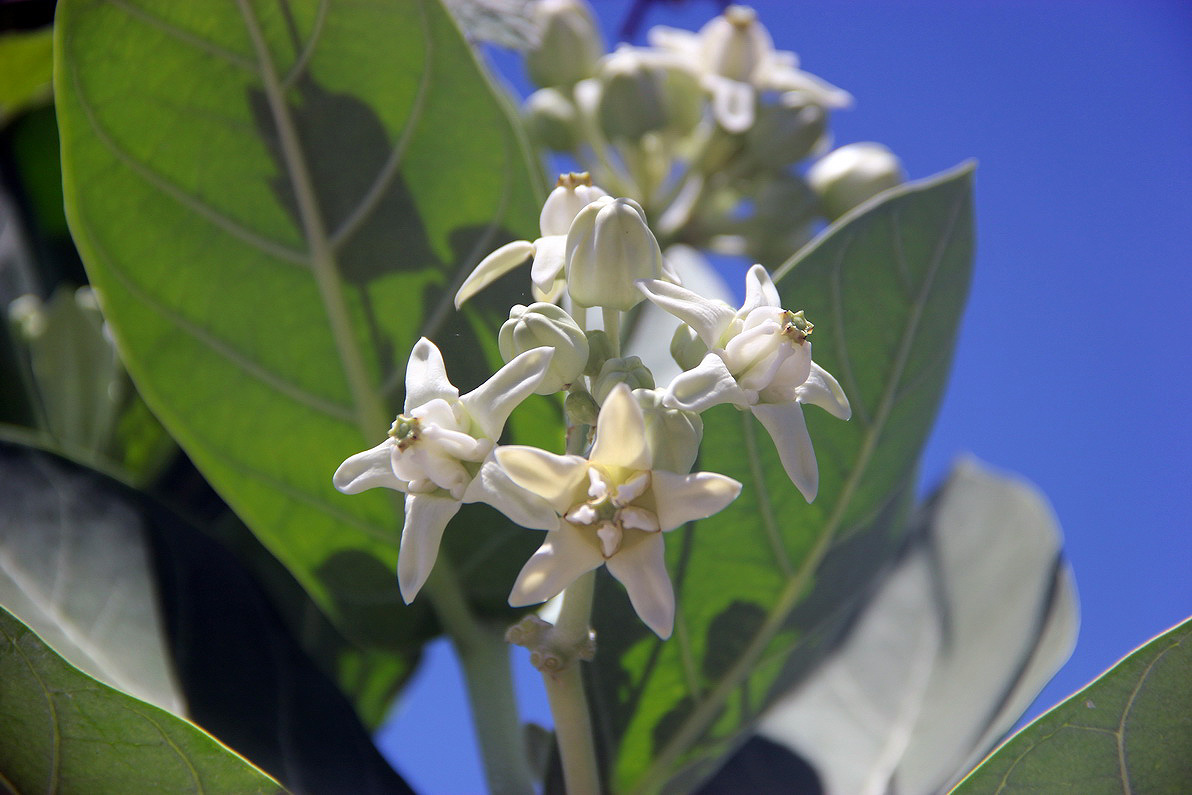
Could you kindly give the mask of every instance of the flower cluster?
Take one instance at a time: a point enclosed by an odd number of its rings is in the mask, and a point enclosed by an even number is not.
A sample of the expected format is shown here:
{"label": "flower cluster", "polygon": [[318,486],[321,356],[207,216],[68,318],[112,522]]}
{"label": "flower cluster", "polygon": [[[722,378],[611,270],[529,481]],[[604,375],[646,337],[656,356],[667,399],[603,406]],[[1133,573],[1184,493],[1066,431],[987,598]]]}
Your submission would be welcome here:
{"label": "flower cluster", "polygon": [[[399,554],[399,583],[404,599],[413,600],[431,571],[445,527],[463,503],[485,502],[527,528],[547,531],[541,545],[516,578],[509,600],[516,607],[553,598],[580,576],[602,565],[623,585],[641,620],[662,638],[672,632],[676,605],[664,558],[663,534],[720,511],[738,495],[742,484],[722,474],[694,471],[703,427],[699,412],[726,402],[753,413],[770,433],[791,481],[810,501],[815,495],[818,471],[800,405],[811,402],[846,420],[850,405],[834,378],[811,360],[811,322],[782,306],[778,290],[760,264],[748,271],[745,304],[738,309],[683,288],[668,267],[640,204],[594,187],[586,174],[566,174],[546,201],[539,240],[510,243],[483,259],[455,296],[458,305],[526,259],[532,261],[531,288],[538,302],[513,307],[497,338],[505,365],[480,387],[463,396],[449,381],[440,351],[426,338],[415,344],[406,373],[406,401],[384,442],[345,461],[334,475],[334,485],[346,494],[380,486],[406,493],[406,512]],[[677,363],[687,368],[662,389],[639,358],[621,353],[621,315],[647,299],[679,319]],[[512,410],[529,395],[564,392],[568,434],[566,453],[496,443]],[[589,329],[589,309],[599,309],[604,329]]]}
{"label": "flower cluster", "polygon": [[[905,178],[899,159],[879,144],[851,144],[830,152],[829,113],[851,106],[851,95],[801,68],[794,52],[776,50],[771,36],[752,8],[733,4],[697,32],[658,26],[648,32],[649,47],[622,45],[604,55],[601,35],[584,0],[536,0],[532,6],[541,36],[526,56],[529,75],[539,89],[525,100],[522,111],[532,137],[545,148],[569,154],[613,192],[634,199],[656,223],[663,248],[679,240],[697,247],[743,256],[773,267],[810,238],[815,223],[834,219]],[[809,158],[817,160],[808,170],[798,165]]]}

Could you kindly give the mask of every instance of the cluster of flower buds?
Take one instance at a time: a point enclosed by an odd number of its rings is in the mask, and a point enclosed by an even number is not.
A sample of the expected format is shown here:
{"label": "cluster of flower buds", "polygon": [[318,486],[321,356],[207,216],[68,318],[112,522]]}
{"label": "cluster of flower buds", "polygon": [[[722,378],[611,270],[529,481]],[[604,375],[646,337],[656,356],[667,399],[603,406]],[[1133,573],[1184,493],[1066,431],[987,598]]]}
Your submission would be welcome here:
{"label": "cluster of flower buds", "polygon": [[[655,220],[663,248],[676,241],[776,265],[807,241],[821,219],[831,220],[904,179],[899,159],[878,144],[850,145],[829,153],[828,114],[851,104],[850,94],[799,68],[794,52],[776,50],[771,36],[752,8],[733,4],[696,33],[660,26],[650,29],[646,48],[622,44],[607,55],[602,53],[602,37],[584,0],[535,0],[534,15],[540,31],[539,43],[525,54],[529,75],[539,89],[526,99],[522,111],[531,135],[545,148],[570,154],[616,194],[633,198]],[[820,159],[809,170],[801,165],[810,158]]]}
{"label": "cluster of flower buds", "polygon": [[[720,473],[693,471],[704,428],[699,412],[725,402],[752,413],[770,433],[789,478],[810,502],[817,489],[817,466],[800,405],[812,402],[847,420],[849,403],[835,379],[811,360],[812,326],[801,312],[786,310],[765,268],[757,264],[747,274],[745,303],[738,309],[683,288],[666,264],[641,205],[594,187],[586,174],[566,174],[547,199],[541,215],[541,238],[507,244],[483,259],[455,296],[457,305],[522,262],[532,259],[531,286],[539,302],[513,307],[497,338],[504,365],[482,386],[463,396],[449,381],[440,351],[426,338],[416,343],[407,367],[405,407],[380,445],[346,459],[334,476],[334,485],[346,494],[380,486],[406,493],[406,513],[399,554],[399,582],[404,599],[413,599],[431,571],[444,530],[463,502],[485,502],[527,528],[545,530],[545,539],[514,582],[509,602],[517,607],[547,601],[584,574],[602,565],[623,584],[641,620],[662,638],[671,634],[676,606],[664,558],[664,534],[720,511],[738,496],[742,484]],[[672,347],[683,372],[662,388],[640,358],[622,350],[621,317],[646,298],[681,321]],[[564,453],[497,443],[510,412],[529,395],[563,393],[568,437]],[[599,309],[604,329],[589,328],[589,310]]]}

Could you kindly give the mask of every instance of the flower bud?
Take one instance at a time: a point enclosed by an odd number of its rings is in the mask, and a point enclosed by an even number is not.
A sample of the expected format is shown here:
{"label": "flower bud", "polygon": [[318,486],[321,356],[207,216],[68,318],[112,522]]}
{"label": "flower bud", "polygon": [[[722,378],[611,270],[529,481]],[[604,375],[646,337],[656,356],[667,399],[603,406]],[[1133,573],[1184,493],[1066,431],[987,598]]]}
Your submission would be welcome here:
{"label": "flower bud", "polygon": [[586,334],[589,344],[589,359],[584,371],[585,375],[594,377],[598,375],[605,362],[614,356],[613,346],[607,334],[602,329],[589,330]]}
{"label": "flower bud", "polygon": [[630,389],[653,389],[655,385],[653,374],[642,362],[639,357],[630,356],[622,358],[611,358],[606,361],[592,384],[592,394],[598,403],[603,404],[611,391],[620,383],[626,383]]}
{"label": "flower bud", "polygon": [[645,426],[647,447],[651,454],[654,469],[686,474],[690,471],[697,457],[704,426],[698,413],[663,406],[664,390],[646,389],[635,389],[632,393],[642,410]]}
{"label": "flower bud", "polygon": [[511,308],[509,318],[499,330],[498,345],[503,359],[507,362],[527,351],[541,347],[550,347],[555,350],[547,370],[535,393],[544,395],[553,394],[573,383],[581,374],[588,360],[589,350],[586,336],[567,312],[554,304],[535,303],[529,306],[517,305]]}
{"label": "flower bud", "polygon": [[733,4],[727,8],[722,15],[708,22],[700,31],[702,61],[711,72],[742,82],[750,82],[760,64],[766,61],[774,51],[773,41],[766,28],[757,21],[757,14],[752,8]]}
{"label": "flower bud", "polygon": [[592,185],[589,172],[571,173],[559,175],[555,189],[547,197],[540,215],[540,227],[542,235],[566,235],[577,214],[586,206],[597,199],[608,195],[605,191]]}
{"label": "flower bud", "polygon": [[656,239],[646,223],[644,210],[631,199],[603,197],[585,206],[572,222],[566,241],[566,270],[568,291],[573,301],[584,308],[596,306],[627,311],[644,299],[634,284],[638,279],[656,279],[662,276],[662,255]]}
{"label": "flower bud", "polygon": [[594,426],[597,422],[599,407],[590,393],[580,388],[567,393],[564,403],[564,410],[570,424],[580,424]]}
{"label": "flower bud", "polygon": [[821,206],[826,216],[833,220],[885,190],[901,184],[906,178],[900,160],[889,149],[879,143],[854,143],[833,150],[814,164],[807,173],[807,180],[820,199]]}
{"label": "flower bud", "polygon": [[576,108],[561,91],[555,88],[542,88],[530,95],[525,101],[522,108],[522,114],[528,133],[534,141],[554,151],[565,152],[574,150],[578,145],[580,138],[578,115]]}
{"label": "flower bud", "polygon": [[702,360],[704,356],[708,351],[708,347],[693,329],[685,323],[681,323],[676,329],[670,344],[670,353],[675,362],[684,370],[694,369]]}
{"label": "flower bud", "polygon": [[692,72],[668,56],[623,45],[602,61],[599,72],[602,88],[597,106],[597,118],[604,133],[612,140],[636,140],[650,132],[669,132],[682,135],[692,130],[701,118],[703,98],[697,78]]}
{"label": "flower bud", "polygon": [[582,0],[537,0],[533,7],[534,19],[540,32],[539,43],[525,52],[525,61],[531,80],[540,87],[567,86],[595,74],[597,63],[604,51],[603,41],[589,8]]}
{"label": "flower bud", "polygon": [[824,137],[827,126],[827,115],[823,107],[816,103],[804,92],[791,91],[781,95],[777,103],[762,105],[753,126],[746,132],[746,146],[754,160],[768,165],[775,169],[795,163],[809,156]]}

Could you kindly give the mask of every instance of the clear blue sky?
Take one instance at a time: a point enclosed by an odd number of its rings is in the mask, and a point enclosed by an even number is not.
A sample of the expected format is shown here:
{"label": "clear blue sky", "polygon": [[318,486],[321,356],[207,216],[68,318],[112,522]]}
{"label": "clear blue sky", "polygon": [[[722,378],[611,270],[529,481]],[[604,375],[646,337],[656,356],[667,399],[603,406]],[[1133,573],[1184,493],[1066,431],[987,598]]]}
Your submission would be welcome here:
{"label": "clear blue sky", "polygon": [[[924,486],[938,482],[956,455],[967,450],[996,467],[1018,472],[1044,489],[1059,516],[1080,595],[1083,622],[1075,654],[1036,703],[1033,713],[1068,696],[1143,641],[1192,614],[1192,447],[1187,403],[1192,394],[1192,321],[1192,6],[1185,0],[991,0],[811,1],[771,0],[753,3],[781,48],[798,51],[804,68],[852,92],[857,104],[832,118],[837,142],[880,140],[901,156],[912,178],[926,177],[971,157],[977,158],[978,251],[975,278],[948,393],[924,459]],[[475,755],[445,764],[446,750],[468,732],[461,677],[440,645],[381,742],[414,787],[425,794],[483,791]],[[692,0],[674,8],[661,2],[646,23],[697,28],[715,13],[715,3]],[[549,722],[535,673],[524,668],[520,680],[529,719]],[[630,4],[629,0],[594,0],[605,32],[611,40]]]}

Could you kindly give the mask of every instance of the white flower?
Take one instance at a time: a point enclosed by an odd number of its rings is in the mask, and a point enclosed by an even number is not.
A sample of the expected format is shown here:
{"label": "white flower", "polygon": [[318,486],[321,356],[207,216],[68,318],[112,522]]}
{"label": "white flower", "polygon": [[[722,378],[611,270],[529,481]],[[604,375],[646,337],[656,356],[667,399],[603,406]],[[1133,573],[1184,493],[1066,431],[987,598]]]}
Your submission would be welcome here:
{"label": "white flower", "polygon": [[625,587],[634,608],[645,624],[663,639],[672,633],[675,608],[674,596],[665,564],[662,533],[721,511],[740,493],[741,484],[727,476],[705,472],[682,474],[652,469],[642,411],[624,384],[612,391],[599,413],[594,445],[587,459],[573,455],[560,456],[532,447],[508,446],[496,448],[495,457],[512,480],[550,503],[559,516],[558,527],[548,532],[542,545],[524,566],[508,600],[513,607],[534,604],[554,597],[581,575],[603,564]]}
{"label": "white flower", "polygon": [[663,260],[659,244],[646,222],[644,211],[636,201],[624,198],[602,197],[584,207],[574,218],[565,240],[567,290],[574,303],[583,307],[602,307],[628,311],[643,298],[634,285],[638,279],[655,279],[663,276]]}
{"label": "white flower", "polygon": [[800,405],[808,402],[822,407],[834,416],[847,420],[851,415],[850,403],[834,377],[811,360],[810,325],[800,312],[793,313],[781,307],[779,294],[764,267],[755,264],[746,275],[746,300],[738,311],[722,301],[706,299],[684,288],[658,280],[643,280],[637,284],[650,300],[688,324],[709,350],[696,367],[678,375],[667,388],[664,405],[697,412],[718,404],[731,403],[752,412],[771,435],[788,476],[808,501],[813,500],[818,489],[818,468]]}
{"label": "white flower", "polygon": [[553,303],[561,296],[565,287],[564,277],[566,238],[572,222],[582,209],[591,202],[608,194],[598,187],[593,186],[589,175],[585,172],[560,175],[557,185],[547,197],[540,215],[541,237],[532,242],[524,240],[508,243],[486,256],[476,267],[460,287],[455,297],[455,305],[457,309],[467,300],[502,276],[532,257],[531,275],[533,295],[537,301]]}
{"label": "white flower", "polygon": [[848,107],[853,100],[848,93],[798,68],[798,57],[792,52],[775,50],[770,33],[757,20],[756,12],[748,6],[732,5],[722,15],[708,22],[698,33],[658,25],[649,31],[648,38],[652,46],[673,52],[685,58],[691,67],[699,73],[703,87],[711,95],[713,116],[729,132],[743,132],[753,125],[757,92],[765,91],[801,91],[820,105],[829,108]]}
{"label": "white flower", "polygon": [[553,353],[550,348],[536,348],[517,356],[474,391],[462,396],[448,379],[440,350],[424,337],[414,347],[407,366],[404,412],[396,418],[385,440],[372,449],[353,455],[343,462],[333,476],[333,485],[343,493],[354,494],[378,486],[406,492],[404,523],[399,550],[398,579],[403,599],[409,604],[425,582],[436,559],[443,531],[462,503],[485,502],[502,511],[520,525],[545,529],[555,525],[552,509],[509,481],[490,455],[511,411],[534,391],[546,372]]}

